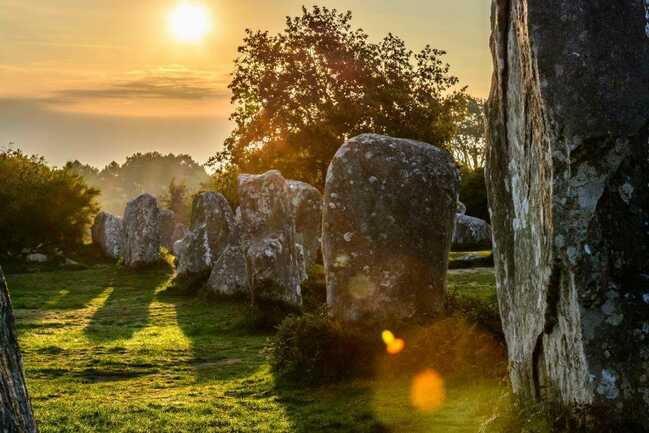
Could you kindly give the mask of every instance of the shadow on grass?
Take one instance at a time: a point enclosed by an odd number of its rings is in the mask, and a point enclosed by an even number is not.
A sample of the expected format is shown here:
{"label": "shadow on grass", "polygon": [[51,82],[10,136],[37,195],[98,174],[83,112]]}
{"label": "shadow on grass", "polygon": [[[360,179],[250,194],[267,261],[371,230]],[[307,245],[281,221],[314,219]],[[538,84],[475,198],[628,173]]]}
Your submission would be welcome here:
{"label": "shadow on grass", "polygon": [[149,307],[155,296],[158,289],[169,280],[172,270],[165,263],[148,268],[136,270],[118,269],[119,274],[117,278],[111,281],[112,285],[106,286],[101,295],[106,295],[105,299],[95,299],[101,304],[92,317],[88,325],[84,330],[84,334],[93,342],[106,342],[130,338],[139,330],[144,328],[149,323]]}
{"label": "shadow on grass", "polygon": [[253,332],[248,325],[249,305],[242,299],[212,299],[205,296],[174,290],[173,284],[158,295],[158,301],[173,305],[176,315],[176,320],[181,330],[190,342],[191,350],[191,359],[190,364],[194,371],[197,382],[230,380],[249,376],[259,369],[265,361],[264,349],[269,333]]}

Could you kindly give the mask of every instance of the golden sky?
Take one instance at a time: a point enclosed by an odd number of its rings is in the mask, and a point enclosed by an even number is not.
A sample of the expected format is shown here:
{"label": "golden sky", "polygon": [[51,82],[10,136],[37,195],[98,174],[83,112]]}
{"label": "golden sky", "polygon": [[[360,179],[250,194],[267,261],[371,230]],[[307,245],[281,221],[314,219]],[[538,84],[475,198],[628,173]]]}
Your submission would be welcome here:
{"label": "golden sky", "polygon": [[59,165],[70,159],[78,159],[101,167],[112,160],[123,161],[126,155],[139,151],[159,150],[164,152],[189,153],[201,163],[217,151],[230,128],[227,118],[230,111],[228,84],[233,60],[246,28],[281,31],[285,16],[299,14],[302,5],[318,4],[353,12],[355,25],[364,29],[377,40],[389,32],[399,35],[415,50],[427,44],[448,51],[447,61],[470,93],[482,97],[487,95],[491,71],[488,43],[490,0],[322,0],[315,2],[288,0],[190,0],[203,6],[210,16],[211,31],[200,43],[180,42],[170,30],[169,15],[183,0],[0,0],[0,147],[11,142],[28,152],[43,154],[51,163]]}

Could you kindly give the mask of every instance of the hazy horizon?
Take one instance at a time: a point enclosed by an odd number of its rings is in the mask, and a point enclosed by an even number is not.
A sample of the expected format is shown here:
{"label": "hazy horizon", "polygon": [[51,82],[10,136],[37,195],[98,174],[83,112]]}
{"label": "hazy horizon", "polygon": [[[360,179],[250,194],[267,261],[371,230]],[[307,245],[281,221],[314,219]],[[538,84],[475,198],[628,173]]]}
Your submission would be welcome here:
{"label": "hazy horizon", "polygon": [[490,2],[461,0],[452,4],[441,0],[431,0],[426,6],[415,0],[399,1],[334,0],[313,2],[286,0],[267,2],[256,0],[196,0],[209,9],[214,28],[201,44],[185,44],[172,39],[167,24],[167,15],[180,0],[143,0],[136,2],[121,0],[94,0],[91,7],[84,0],[60,0],[55,7],[48,0],[34,0],[27,4],[20,0],[0,0],[4,13],[0,18],[0,35],[5,42],[0,49],[0,111],[0,147],[12,142],[25,152],[42,154],[54,166],[76,159],[101,168],[112,160],[121,162],[131,153],[151,151],[187,153],[200,163],[216,152],[229,132],[230,96],[227,88],[233,60],[246,28],[278,32],[284,27],[284,16],[300,14],[301,5],[317,4],[352,11],[354,26],[364,28],[374,41],[391,32],[403,38],[411,49],[418,50],[427,44],[448,51],[446,58],[462,85],[469,85],[469,93],[479,97],[487,96],[492,71],[488,45]]}

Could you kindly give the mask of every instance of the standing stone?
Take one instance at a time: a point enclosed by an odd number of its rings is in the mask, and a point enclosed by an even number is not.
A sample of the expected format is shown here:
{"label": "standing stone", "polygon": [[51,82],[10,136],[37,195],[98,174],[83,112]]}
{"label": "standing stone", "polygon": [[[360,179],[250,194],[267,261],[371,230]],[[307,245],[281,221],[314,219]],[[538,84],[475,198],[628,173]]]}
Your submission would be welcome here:
{"label": "standing stone", "polygon": [[325,189],[323,219],[323,249],[327,283],[327,301],[333,316],[344,321],[357,321],[368,320],[386,323],[393,319],[401,320],[428,316],[444,308],[446,297],[446,278],[448,258],[457,206],[459,175],[452,159],[446,152],[426,143],[367,134],[350,139],[336,153],[328,169]]}
{"label": "standing stone", "polygon": [[463,202],[459,201],[457,203],[457,208],[456,213],[459,214],[466,214],[467,209],[466,206]]}
{"label": "standing stone", "polygon": [[301,285],[304,273],[304,263],[300,261],[296,241],[295,226],[290,199],[288,183],[276,169],[261,175],[240,175],[238,179],[238,189],[240,202],[243,243],[247,261],[254,301],[261,300],[277,301],[294,306],[302,306]]}
{"label": "standing stone", "polygon": [[294,214],[297,244],[302,245],[306,270],[310,269],[312,265],[318,262],[321,256],[322,214],[322,196],[318,189],[306,183],[289,179],[288,183],[291,203]]}
{"label": "standing stone", "polygon": [[160,241],[161,245],[169,250],[173,249],[173,236],[175,229],[176,223],[175,218],[176,220],[175,214],[172,210],[166,209],[160,209]]}
{"label": "standing stone", "polygon": [[121,256],[121,252],[123,241],[123,227],[122,218],[103,211],[97,214],[91,229],[92,240],[94,244],[98,245],[104,254],[108,257],[113,259],[117,259]]}
{"label": "standing stone", "polygon": [[177,272],[180,276],[204,274],[207,279],[213,266],[229,245],[240,246],[240,233],[230,206],[222,194],[214,192],[202,192],[195,197],[192,207],[192,218],[190,231],[181,242],[177,257]]}
{"label": "standing stone", "polygon": [[649,425],[649,180],[648,124],[649,116],[649,39],[645,31],[645,11],[643,0],[618,2],[606,0],[495,0],[494,4],[492,46],[495,70],[488,112],[489,134],[487,181],[494,236],[499,304],[509,353],[511,380],[515,392],[529,398],[553,400],[573,405],[592,405],[605,409],[602,413],[640,419],[646,429]]}
{"label": "standing stone", "polygon": [[212,293],[223,296],[244,295],[249,295],[249,281],[246,258],[240,245],[231,244],[227,247],[217,260],[213,267],[207,283],[207,289]]}
{"label": "standing stone", "polygon": [[452,251],[478,251],[491,249],[492,245],[492,237],[491,228],[487,222],[481,219],[458,213],[456,217],[455,229],[453,234]]}
{"label": "standing stone", "polygon": [[10,433],[33,433],[37,432],[30,401],[25,382],[22,358],[18,343],[14,317],[10,297],[4,276],[0,267],[0,431]]}
{"label": "standing stone", "polygon": [[160,260],[160,211],[158,207],[157,201],[151,194],[143,194],[138,197],[127,204],[123,220],[123,256],[125,265],[132,268],[155,263]]}

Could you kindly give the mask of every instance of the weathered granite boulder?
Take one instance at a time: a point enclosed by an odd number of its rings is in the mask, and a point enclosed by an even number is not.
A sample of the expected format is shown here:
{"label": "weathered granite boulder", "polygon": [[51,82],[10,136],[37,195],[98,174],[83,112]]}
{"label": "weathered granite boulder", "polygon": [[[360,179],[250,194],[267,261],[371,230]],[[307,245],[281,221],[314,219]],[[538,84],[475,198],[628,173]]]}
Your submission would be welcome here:
{"label": "weathered granite boulder", "polygon": [[467,209],[465,204],[460,201],[458,201],[457,204],[457,208],[456,213],[461,214],[466,214]]}
{"label": "weathered granite boulder", "polygon": [[180,276],[205,274],[206,279],[217,261],[229,245],[240,246],[240,234],[231,207],[222,194],[214,192],[202,192],[195,197],[192,207],[192,218],[190,231],[180,243],[176,260],[177,272]]}
{"label": "weathered granite boulder", "polygon": [[11,301],[5,279],[0,267],[0,428],[2,432],[13,433],[36,433],[37,429],[33,416],[31,404],[25,382],[22,357],[19,347]]}
{"label": "weathered granite boulder", "polygon": [[452,159],[446,152],[426,143],[369,134],[350,139],[336,153],[328,169],[324,197],[323,224],[323,249],[327,283],[327,302],[334,317],[346,321],[370,320],[386,323],[391,319],[406,320],[428,316],[444,308],[446,297],[446,278],[448,258],[457,206],[459,175]]}
{"label": "weathered granite boulder", "polygon": [[29,263],[44,263],[48,262],[49,259],[47,255],[40,253],[31,253],[26,256],[26,261]]}
{"label": "weathered granite boulder", "polygon": [[492,239],[491,227],[487,222],[481,219],[458,213],[456,216],[455,227],[452,244],[452,251],[475,251],[491,249]]}
{"label": "weathered granite boulder", "polygon": [[250,274],[251,288],[254,302],[265,300],[276,301],[293,306],[302,306],[301,285],[304,274],[304,261],[300,262],[298,247],[296,243],[295,225],[288,184],[279,171],[272,170],[262,175],[240,175],[238,179],[238,188],[240,203],[243,244]]}
{"label": "weathered granite boulder", "polygon": [[607,417],[616,413],[649,427],[649,145],[649,45],[643,0],[616,2],[601,0],[498,0],[494,1],[492,47],[495,70],[488,110],[489,138],[487,182],[492,219],[499,302],[511,366],[511,381],[515,391],[527,397],[554,400],[564,403],[599,407]]}
{"label": "weathered granite boulder", "polygon": [[241,246],[232,244],[228,246],[218,258],[213,267],[207,283],[207,287],[208,291],[221,296],[250,295],[248,273],[246,259]]}
{"label": "weathered granite boulder", "polygon": [[97,245],[108,258],[117,259],[121,256],[121,252],[123,241],[123,227],[122,218],[103,211],[98,213],[95,218],[94,223],[91,229],[92,242]]}
{"label": "weathered granite boulder", "polygon": [[176,223],[176,219],[175,214],[172,210],[168,209],[160,209],[160,241],[161,245],[169,250],[173,249],[173,236],[175,229]]}
{"label": "weathered granite boulder", "polygon": [[123,240],[122,253],[125,265],[129,267],[138,267],[154,263],[160,261],[160,212],[156,198],[149,194],[143,194],[138,197],[127,204],[124,215],[123,222]]}
{"label": "weathered granite boulder", "polygon": [[296,234],[296,242],[302,246],[304,258],[305,266],[307,270],[314,264],[320,261],[321,257],[322,212],[322,195],[318,189],[306,183],[289,179],[288,183],[291,203],[294,214]]}

